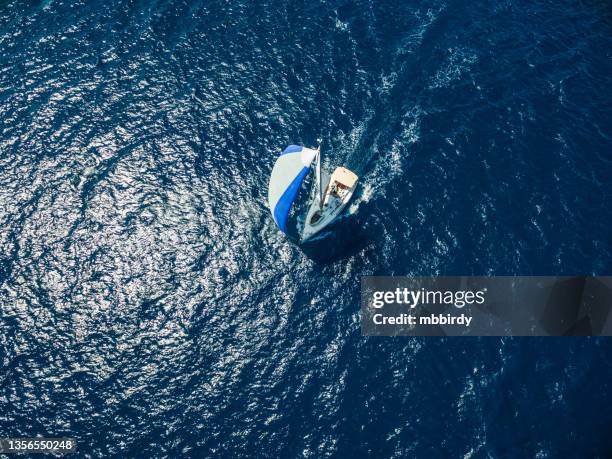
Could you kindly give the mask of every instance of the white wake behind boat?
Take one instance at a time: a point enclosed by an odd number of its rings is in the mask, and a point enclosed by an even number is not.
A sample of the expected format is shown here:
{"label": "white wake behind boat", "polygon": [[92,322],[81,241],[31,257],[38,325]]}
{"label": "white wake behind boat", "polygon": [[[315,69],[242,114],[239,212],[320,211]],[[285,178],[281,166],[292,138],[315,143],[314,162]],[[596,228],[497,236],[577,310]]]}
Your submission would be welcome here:
{"label": "white wake behind boat", "polygon": [[321,155],[320,148],[312,149],[295,145],[291,145],[284,150],[276,162],[271,175],[268,193],[269,206],[275,221],[281,231],[287,233],[287,219],[293,203],[297,198],[300,189],[309,171],[311,164],[315,160],[315,178],[313,186],[312,200],[301,231],[300,241],[304,242],[310,239],[335,220],[342,212],[350,200],[357,186],[358,178],[353,172],[343,167],[337,167],[331,175],[328,180],[324,180],[321,170]]}

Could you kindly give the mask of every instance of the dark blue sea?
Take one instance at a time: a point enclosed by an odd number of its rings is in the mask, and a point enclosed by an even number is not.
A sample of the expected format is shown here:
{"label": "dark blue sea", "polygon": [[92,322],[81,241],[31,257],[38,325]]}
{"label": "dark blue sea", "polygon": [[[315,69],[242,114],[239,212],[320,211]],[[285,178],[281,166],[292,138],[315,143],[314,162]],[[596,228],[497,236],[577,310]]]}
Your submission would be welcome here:
{"label": "dark blue sea", "polygon": [[[4,1],[0,10],[0,437],[76,437],[79,457],[301,457],[604,458],[612,456],[612,341],[605,338],[365,338],[359,332],[360,279],[365,275],[612,275],[612,8],[607,1],[263,1],[125,1]],[[278,153],[290,143],[312,146],[321,137],[325,169],[344,165],[360,175],[360,186],[344,217],[310,245],[298,246],[277,230],[267,206],[267,181]]]}

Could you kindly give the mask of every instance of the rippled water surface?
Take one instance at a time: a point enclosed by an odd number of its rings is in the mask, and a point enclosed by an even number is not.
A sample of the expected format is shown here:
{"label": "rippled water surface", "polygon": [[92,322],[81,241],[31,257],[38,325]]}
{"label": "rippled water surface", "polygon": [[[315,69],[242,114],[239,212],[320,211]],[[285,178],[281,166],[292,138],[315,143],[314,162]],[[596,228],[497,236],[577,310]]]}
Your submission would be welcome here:
{"label": "rippled water surface", "polygon": [[[359,336],[359,277],[370,274],[420,275],[441,274],[612,274],[612,15],[608,2],[304,1],[46,1],[42,2],[0,1],[0,436],[73,436],[82,456],[411,457],[607,457],[611,454],[612,346],[608,339],[374,339]],[[361,175],[359,192],[342,221],[309,247],[297,247],[276,230],[267,208],[267,182],[275,157],[287,143],[311,144],[322,137],[327,169],[342,163]]]}

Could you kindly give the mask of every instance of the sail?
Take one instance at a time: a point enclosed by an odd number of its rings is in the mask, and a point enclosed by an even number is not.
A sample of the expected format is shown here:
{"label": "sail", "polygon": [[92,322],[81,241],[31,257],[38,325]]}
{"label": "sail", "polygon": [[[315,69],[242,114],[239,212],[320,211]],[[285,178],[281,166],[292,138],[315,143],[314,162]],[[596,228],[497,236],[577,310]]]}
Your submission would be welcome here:
{"label": "sail", "polygon": [[268,193],[268,197],[269,207],[275,221],[281,231],[286,232],[287,219],[292,205],[296,199],[303,182],[308,173],[311,163],[317,154],[317,150],[295,145],[289,145],[281,154],[274,165],[270,179]]}

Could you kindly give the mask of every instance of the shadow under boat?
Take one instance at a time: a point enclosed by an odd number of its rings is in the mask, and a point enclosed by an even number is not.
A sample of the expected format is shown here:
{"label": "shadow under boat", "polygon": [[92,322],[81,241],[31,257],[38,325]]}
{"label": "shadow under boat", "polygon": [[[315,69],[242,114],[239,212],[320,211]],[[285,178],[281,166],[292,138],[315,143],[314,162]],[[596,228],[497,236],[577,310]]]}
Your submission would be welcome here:
{"label": "shadow under boat", "polygon": [[349,257],[357,253],[361,250],[366,247],[368,239],[365,231],[363,227],[359,222],[357,215],[342,215],[313,238],[301,243],[300,247],[303,253],[310,259],[318,264],[325,264]]}

